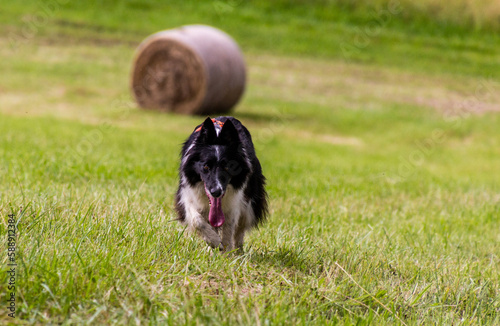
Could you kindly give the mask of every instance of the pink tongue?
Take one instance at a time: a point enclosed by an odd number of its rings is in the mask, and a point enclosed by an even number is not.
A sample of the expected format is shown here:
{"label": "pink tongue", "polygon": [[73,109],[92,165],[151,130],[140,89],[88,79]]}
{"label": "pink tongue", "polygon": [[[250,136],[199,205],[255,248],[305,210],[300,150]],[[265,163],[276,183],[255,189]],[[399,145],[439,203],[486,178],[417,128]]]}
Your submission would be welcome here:
{"label": "pink tongue", "polygon": [[225,218],[222,209],[221,201],[222,197],[216,198],[209,196],[210,198],[211,206],[210,204],[209,219],[209,223],[214,227],[218,227],[222,226],[225,221]]}

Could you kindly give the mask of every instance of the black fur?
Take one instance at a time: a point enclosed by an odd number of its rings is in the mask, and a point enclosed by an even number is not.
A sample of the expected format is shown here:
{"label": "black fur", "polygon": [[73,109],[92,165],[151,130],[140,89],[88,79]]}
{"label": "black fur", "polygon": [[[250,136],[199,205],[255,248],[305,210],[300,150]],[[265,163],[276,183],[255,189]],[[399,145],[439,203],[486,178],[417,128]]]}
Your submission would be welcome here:
{"label": "black fur", "polygon": [[[181,164],[179,170],[179,188],[176,195],[176,209],[179,221],[184,222],[186,218],[186,208],[181,200],[181,189],[186,186],[196,187],[202,181],[206,190],[218,196],[220,189],[223,194],[229,184],[236,190],[243,190],[245,198],[251,205],[255,218],[251,226],[256,227],[265,220],[268,211],[267,194],[265,190],[265,180],[259,160],[256,155],[251,136],[248,130],[236,119],[232,117],[217,117],[215,124],[219,122],[223,124],[218,137],[213,120],[208,117],[202,124],[197,126],[182,146],[181,157]],[[217,154],[215,148],[217,147]]]}

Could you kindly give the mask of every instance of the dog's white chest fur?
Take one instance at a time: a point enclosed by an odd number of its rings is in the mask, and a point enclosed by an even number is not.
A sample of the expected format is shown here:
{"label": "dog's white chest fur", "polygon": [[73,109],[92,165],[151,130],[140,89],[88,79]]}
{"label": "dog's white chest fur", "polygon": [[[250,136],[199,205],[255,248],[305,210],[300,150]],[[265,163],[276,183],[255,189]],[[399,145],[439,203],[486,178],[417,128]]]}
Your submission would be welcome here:
{"label": "dog's white chest fur", "polygon": [[218,229],[213,228],[208,222],[209,208],[209,201],[204,188],[203,182],[199,182],[195,187],[187,185],[181,189],[181,194],[180,199],[186,210],[185,222],[190,230],[198,232],[212,247],[219,247],[223,250],[231,250],[235,247],[241,247],[243,242],[243,238],[245,231],[251,227],[252,222],[255,217],[249,201],[245,199],[243,190],[235,190],[230,184],[226,189],[225,195],[222,199],[222,208],[225,218],[224,224]]}
{"label": "dog's white chest fur", "polygon": [[[185,207],[190,210],[185,218],[188,225],[192,224],[192,218],[198,218],[200,214],[208,222],[209,202],[202,182],[200,182],[195,186],[186,186],[182,188],[181,195],[181,200]],[[245,202],[243,190],[239,190],[235,191],[231,185],[228,185],[224,196],[222,199],[222,209],[227,220],[228,219],[234,218],[235,213],[243,213],[242,210],[247,214],[249,203]],[[235,221],[226,221],[230,223]]]}

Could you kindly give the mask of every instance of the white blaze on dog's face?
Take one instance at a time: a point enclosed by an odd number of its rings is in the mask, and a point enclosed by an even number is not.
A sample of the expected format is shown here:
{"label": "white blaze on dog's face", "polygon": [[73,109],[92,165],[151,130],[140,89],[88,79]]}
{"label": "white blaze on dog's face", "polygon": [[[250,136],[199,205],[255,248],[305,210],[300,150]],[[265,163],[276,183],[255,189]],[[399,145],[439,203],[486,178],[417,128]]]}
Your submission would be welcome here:
{"label": "white blaze on dog's face", "polygon": [[214,152],[224,152],[228,149],[224,146],[218,145],[213,145],[209,150],[202,154],[199,163],[197,163],[197,171],[205,185],[205,188],[210,195],[216,198],[223,196],[230,179],[230,174],[227,172],[228,166],[226,158],[221,158],[214,154]]}

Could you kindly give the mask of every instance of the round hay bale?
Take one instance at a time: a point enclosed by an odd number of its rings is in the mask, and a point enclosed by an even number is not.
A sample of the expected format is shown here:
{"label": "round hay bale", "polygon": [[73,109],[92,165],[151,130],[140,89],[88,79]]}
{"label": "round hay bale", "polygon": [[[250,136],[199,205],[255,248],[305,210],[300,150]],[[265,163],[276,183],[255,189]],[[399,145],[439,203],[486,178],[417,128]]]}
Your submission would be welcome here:
{"label": "round hay bale", "polygon": [[238,46],[230,36],[218,29],[203,25],[189,25],[178,28],[159,32],[148,37],[139,45],[134,62],[132,77],[132,91],[137,102],[141,107],[186,114],[207,115],[217,113],[228,113],[241,97],[244,91],[246,78],[246,69],[242,54]]}

